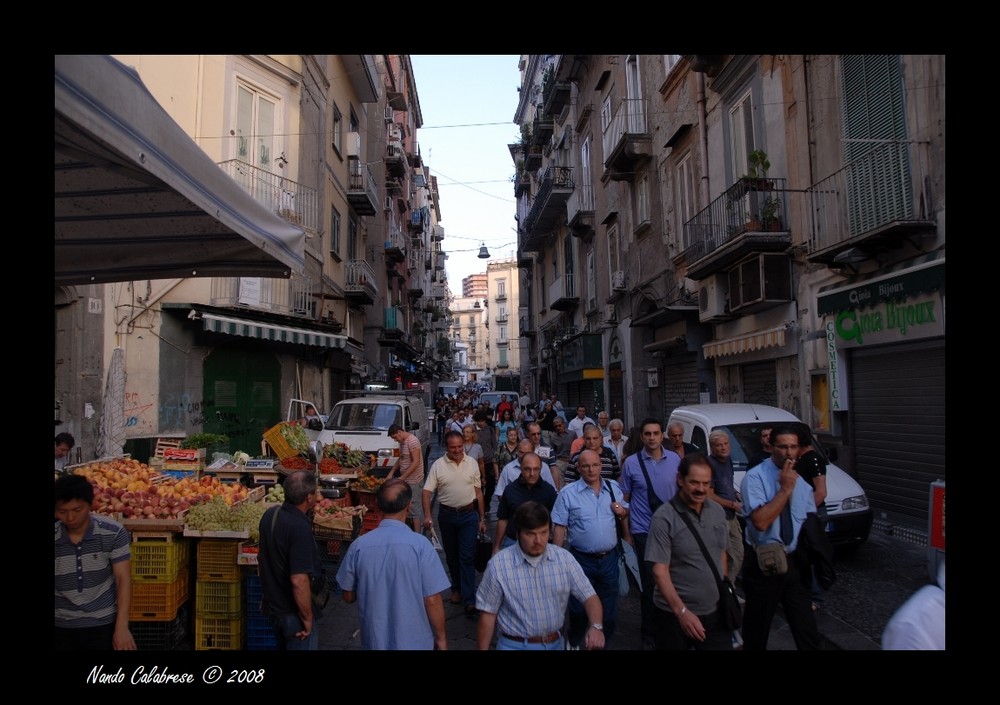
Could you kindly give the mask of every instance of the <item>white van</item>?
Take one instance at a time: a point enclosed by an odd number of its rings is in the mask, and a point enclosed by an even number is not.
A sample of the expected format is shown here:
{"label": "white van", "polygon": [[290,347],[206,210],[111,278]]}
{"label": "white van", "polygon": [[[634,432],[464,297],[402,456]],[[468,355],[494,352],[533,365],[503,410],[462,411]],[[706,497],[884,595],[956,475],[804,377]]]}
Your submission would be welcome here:
{"label": "white van", "polygon": [[411,391],[371,391],[355,392],[355,396],[337,402],[331,410],[322,429],[318,431],[305,429],[310,440],[320,440],[325,446],[337,442],[346,444],[351,450],[362,450],[374,458],[376,467],[391,467],[399,458],[399,444],[388,436],[388,428],[395,423],[419,439],[425,463],[429,452],[430,424],[422,390],[415,389]]}
{"label": "white van", "polygon": [[[762,451],[759,438],[760,430],[782,424],[793,424],[808,432],[808,427],[791,413],[775,407],[742,403],[717,403],[678,407],[671,413],[668,424],[679,423],[684,427],[684,439],[708,454],[708,434],[717,428],[726,431],[730,438],[731,452],[735,470],[735,485],[738,491],[751,460],[759,456]],[[832,543],[855,547],[864,543],[869,535],[873,519],[873,514],[863,489],[852,477],[831,462],[820,444],[813,438],[812,445],[827,463],[827,496],[824,503],[828,520],[826,528]]]}

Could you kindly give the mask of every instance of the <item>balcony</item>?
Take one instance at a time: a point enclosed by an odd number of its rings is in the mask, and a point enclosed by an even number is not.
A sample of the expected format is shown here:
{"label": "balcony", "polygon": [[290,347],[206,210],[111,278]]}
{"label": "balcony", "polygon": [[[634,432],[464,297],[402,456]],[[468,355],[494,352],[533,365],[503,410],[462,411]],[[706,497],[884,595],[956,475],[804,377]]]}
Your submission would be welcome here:
{"label": "balcony", "polygon": [[548,299],[551,303],[550,308],[556,310],[563,311],[567,311],[571,310],[577,306],[579,302],[579,297],[575,291],[574,282],[574,275],[571,273],[564,273],[549,285]]}
{"label": "balcony", "polygon": [[566,213],[566,204],[575,187],[572,178],[572,167],[552,166],[547,168],[539,181],[538,190],[523,223],[524,237],[523,248],[529,250],[537,250],[539,246],[551,232],[553,228]]}
{"label": "balcony", "polygon": [[893,142],[879,145],[838,171],[807,189],[811,215],[807,257],[812,262],[830,264],[838,254],[852,247],[859,247],[869,253],[899,245],[902,240],[915,236],[934,235],[936,226],[927,211],[933,201],[926,179],[928,175],[928,143]]}
{"label": "balcony", "polygon": [[389,223],[387,231],[386,239],[384,243],[384,251],[387,264],[394,264],[398,262],[402,262],[406,256],[406,245],[399,227],[393,223]]}
{"label": "balcony", "polygon": [[605,172],[602,179],[633,181],[636,167],[652,158],[652,143],[651,136],[647,129],[647,104],[645,99],[622,99],[602,139]]}
{"label": "balcony", "polygon": [[495,319],[498,324],[502,324],[507,323],[508,319],[508,313],[502,311],[497,314]]}
{"label": "balcony", "polygon": [[444,230],[443,226],[435,225],[432,230],[431,237],[432,242],[440,242],[444,240]]}
{"label": "balcony", "polygon": [[519,317],[519,331],[522,336],[534,337],[537,336],[537,330],[535,325],[533,316],[524,315]]}
{"label": "balcony", "polygon": [[213,277],[211,281],[210,304],[216,306],[263,311],[305,319],[316,320],[316,306],[319,283],[302,277],[294,277],[290,279],[279,279],[255,277]]}
{"label": "balcony", "polygon": [[532,173],[536,172],[541,166],[543,154],[542,154],[542,145],[533,145],[528,147],[524,157],[524,165],[527,170]]}
{"label": "balcony", "polygon": [[515,197],[519,197],[530,189],[530,176],[526,170],[524,170],[517,173],[514,178],[514,185]]}
{"label": "balcony", "polygon": [[345,299],[349,302],[356,305],[370,305],[374,302],[378,292],[376,285],[376,277],[373,269],[366,260],[347,260],[345,267]]}
{"label": "balcony", "polygon": [[503,359],[501,359],[496,363],[496,367],[499,369],[505,369],[509,367],[509,364],[507,360]]}
{"label": "balcony", "polygon": [[556,80],[555,71],[548,71],[544,77],[542,90],[543,96],[543,115],[550,117],[555,117],[560,114],[563,109],[569,101],[571,96],[571,84],[566,81],[560,81]]}
{"label": "balcony", "polygon": [[369,164],[362,164],[359,159],[348,157],[348,164],[349,172],[347,197],[350,204],[359,215],[369,216],[374,215],[379,204],[378,188]]}
{"label": "balcony", "polygon": [[589,183],[580,183],[574,190],[567,200],[567,213],[568,223],[574,236],[587,239],[595,235],[595,213],[593,185]]}
{"label": "balcony", "polygon": [[554,130],[554,122],[551,117],[540,117],[536,114],[532,127],[532,144],[539,147],[543,147],[549,142]]}
{"label": "balcony", "polygon": [[408,280],[406,287],[408,297],[412,299],[418,299],[424,295],[424,286],[422,272],[411,271]]}
{"label": "balcony", "polygon": [[403,339],[405,331],[405,319],[401,310],[395,307],[386,307],[384,311],[383,324],[383,328],[378,338],[379,346],[388,347],[394,346]]}
{"label": "balcony", "polygon": [[500,340],[497,340],[495,344],[499,347],[503,348],[507,348],[509,344],[509,339],[504,339]]}
{"label": "balcony", "polygon": [[385,163],[387,176],[394,178],[401,178],[405,177],[407,170],[407,162],[401,140],[389,140],[386,145]]}
{"label": "balcony", "polygon": [[431,295],[433,299],[439,300],[443,300],[445,297],[445,286],[442,284],[433,284],[431,290]]}
{"label": "balcony", "polygon": [[416,151],[411,151],[406,153],[409,166],[415,169],[420,169],[423,165],[421,153],[419,145],[415,146]]}
{"label": "balcony", "polygon": [[412,235],[413,234],[420,234],[423,232],[425,223],[424,215],[424,211],[422,210],[415,210],[411,212],[408,222],[408,227]]}
{"label": "balcony", "polygon": [[318,198],[316,190],[237,159],[232,159],[218,164],[222,169],[261,205],[285,220],[312,232],[317,232],[319,220]]}
{"label": "balcony", "polygon": [[754,253],[785,251],[791,244],[786,201],[789,193],[785,179],[760,179],[742,178],[683,226],[686,246],[679,257],[674,258],[674,265],[684,261],[687,266],[687,276],[695,280],[701,280]]}

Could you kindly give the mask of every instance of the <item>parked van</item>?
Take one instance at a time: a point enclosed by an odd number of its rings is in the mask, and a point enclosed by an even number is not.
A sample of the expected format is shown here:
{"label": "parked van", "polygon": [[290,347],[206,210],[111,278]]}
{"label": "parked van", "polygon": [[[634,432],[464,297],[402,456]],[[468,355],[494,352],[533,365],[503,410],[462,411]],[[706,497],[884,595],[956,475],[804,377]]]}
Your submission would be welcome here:
{"label": "parked van", "polygon": [[[679,423],[684,427],[684,440],[709,454],[708,437],[710,432],[717,429],[725,430],[730,439],[731,451],[735,472],[735,485],[738,491],[752,458],[758,457],[762,451],[759,436],[761,429],[783,424],[796,425],[812,435],[807,426],[792,414],[776,407],[741,403],[717,403],[677,407],[670,416],[668,424]],[[832,463],[819,443],[813,438],[812,444],[816,451],[827,463],[827,496],[824,503],[827,517],[826,528],[832,543],[858,547],[868,539],[873,519],[873,514],[863,489],[852,477]]]}
{"label": "parked van", "polygon": [[395,464],[399,456],[399,444],[388,436],[388,428],[395,423],[418,438],[425,461],[429,453],[430,424],[422,390],[416,389],[410,391],[364,391],[336,403],[331,410],[321,431],[305,430],[311,440],[320,440],[324,445],[343,443],[353,450],[362,450],[374,458],[376,467],[389,467]]}

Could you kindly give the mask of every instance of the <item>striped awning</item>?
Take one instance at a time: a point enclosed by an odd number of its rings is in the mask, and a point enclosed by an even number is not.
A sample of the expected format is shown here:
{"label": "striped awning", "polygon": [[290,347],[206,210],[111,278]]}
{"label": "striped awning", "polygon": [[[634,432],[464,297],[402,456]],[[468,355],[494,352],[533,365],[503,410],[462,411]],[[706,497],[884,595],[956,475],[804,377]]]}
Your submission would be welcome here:
{"label": "striped awning", "polygon": [[205,330],[213,332],[293,344],[311,345],[329,348],[344,349],[348,340],[347,336],[297,328],[288,327],[255,321],[223,316],[211,313],[192,311],[196,318],[200,315]]}
{"label": "striped awning", "polygon": [[783,347],[786,342],[786,327],[782,325],[777,327],[707,343],[703,345],[704,356],[708,358],[719,357],[761,350],[770,347]]}

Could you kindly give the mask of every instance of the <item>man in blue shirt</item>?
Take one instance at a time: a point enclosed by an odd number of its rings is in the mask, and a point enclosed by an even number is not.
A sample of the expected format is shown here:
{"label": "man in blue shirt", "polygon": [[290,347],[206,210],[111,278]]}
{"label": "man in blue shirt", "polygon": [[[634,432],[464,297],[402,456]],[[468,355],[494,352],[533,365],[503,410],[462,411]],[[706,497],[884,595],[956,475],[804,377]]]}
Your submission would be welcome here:
{"label": "man in blue shirt", "polygon": [[678,454],[663,447],[663,423],[657,419],[651,417],[643,420],[640,426],[643,449],[625,459],[622,469],[621,484],[625,501],[629,505],[630,525],[634,547],[640,562],[641,594],[640,602],[642,643],[644,648],[655,649],[654,607],[652,597],[654,583],[650,563],[645,560],[646,542],[653,513],[657,507],[673,498],[677,490],[677,473],[681,459]]}
{"label": "man in blue shirt", "polygon": [[379,487],[376,497],[383,519],[376,529],[359,537],[350,546],[337,573],[337,582],[344,589],[343,600],[348,603],[358,602],[362,648],[374,650],[447,650],[447,640],[442,593],[450,587],[451,583],[436,552],[426,537],[412,531],[405,522],[412,497],[412,489],[407,482],[395,478]]}
{"label": "man in blue shirt", "polygon": [[[745,533],[747,546],[743,568],[743,587],[746,598],[743,629],[744,650],[765,650],[774,613],[778,604],[782,605],[797,648],[801,650],[822,649],[822,643],[813,611],[810,589],[797,568],[794,554],[802,525],[808,513],[816,511],[812,488],[795,470],[800,446],[798,432],[794,427],[774,426],[770,439],[772,456],[748,471],[741,484],[744,515],[747,519]],[[758,562],[757,549],[767,544],[783,544],[787,555],[787,570],[779,574],[765,574]]]}
{"label": "man in blue shirt", "polygon": [[[577,466],[581,479],[566,484],[557,497],[552,513],[555,545],[567,547],[580,564],[600,599],[603,611],[605,644],[609,643],[615,632],[619,579],[619,532],[624,540],[629,540],[628,512],[623,493],[617,482],[601,477],[601,457],[595,450],[585,450],[580,454]],[[582,604],[572,599],[569,604],[570,623],[568,637],[571,646],[578,647],[586,635],[587,623]]]}
{"label": "man in blue shirt", "polygon": [[557,498],[557,491],[550,483],[541,479],[542,462],[538,455],[532,452],[525,452],[520,459],[520,476],[508,486],[499,498],[493,554],[517,542],[517,532],[511,520],[519,506],[527,501],[537,501],[551,511]]}

